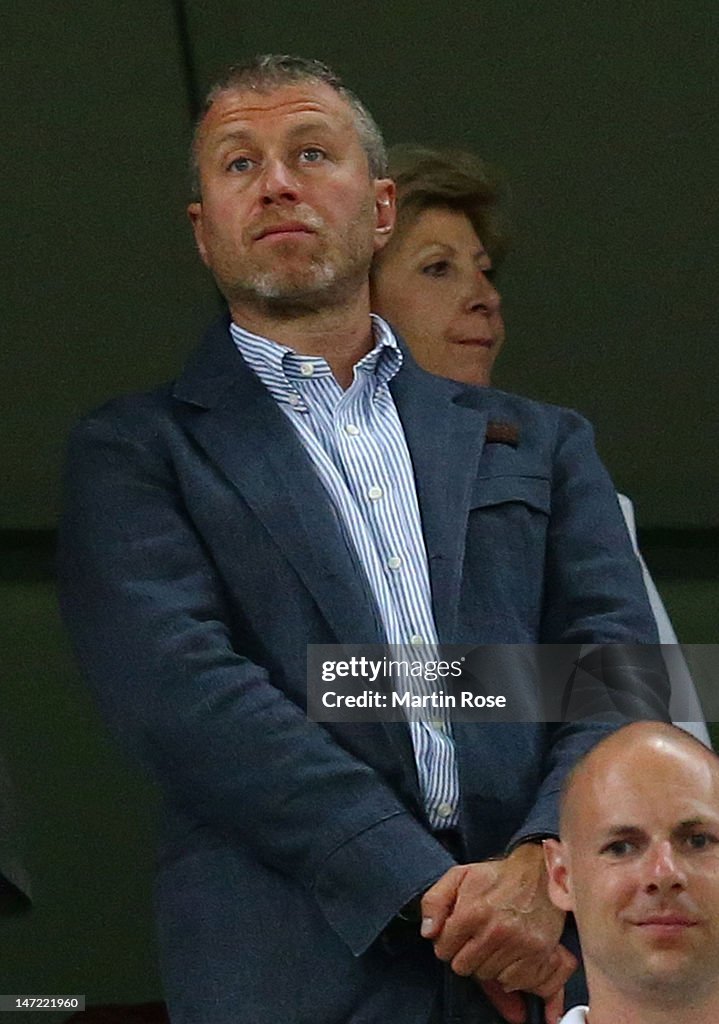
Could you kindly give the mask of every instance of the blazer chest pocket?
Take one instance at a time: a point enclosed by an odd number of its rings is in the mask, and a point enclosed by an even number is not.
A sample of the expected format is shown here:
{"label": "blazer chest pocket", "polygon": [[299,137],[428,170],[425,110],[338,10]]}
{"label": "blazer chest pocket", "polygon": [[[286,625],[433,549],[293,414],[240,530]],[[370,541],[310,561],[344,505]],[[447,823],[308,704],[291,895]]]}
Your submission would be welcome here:
{"label": "blazer chest pocket", "polygon": [[470,510],[500,506],[511,503],[525,506],[530,510],[549,515],[551,507],[551,489],[549,479],[541,477],[519,476],[499,476],[476,479],[470,501]]}
{"label": "blazer chest pocket", "polygon": [[547,530],[551,506],[551,482],[544,477],[515,476],[477,478],[472,491],[468,525],[468,546],[484,551],[483,559],[491,558],[493,564],[504,563],[505,571],[523,573],[535,570],[543,572]]}
{"label": "blazer chest pocket", "polygon": [[[540,477],[507,475],[479,478],[474,482],[468,516],[461,600],[466,623],[482,621],[487,629],[487,635],[504,637],[503,642],[525,642],[537,637],[541,618],[546,565],[548,528],[551,508],[551,487],[549,479]],[[464,636],[463,621],[459,632]]]}

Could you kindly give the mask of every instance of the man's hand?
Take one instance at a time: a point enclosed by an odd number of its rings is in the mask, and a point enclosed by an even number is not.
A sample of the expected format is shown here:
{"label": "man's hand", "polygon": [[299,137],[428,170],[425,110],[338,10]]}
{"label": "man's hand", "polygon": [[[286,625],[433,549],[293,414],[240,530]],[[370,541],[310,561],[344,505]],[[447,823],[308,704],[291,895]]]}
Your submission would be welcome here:
{"label": "man's hand", "polygon": [[[505,991],[497,981],[480,981],[480,985],[489,1000],[504,1020],[511,1024],[526,1024],[527,1016],[527,1009],[526,998],[521,992],[513,991]],[[563,1014],[564,998],[564,990],[561,986],[554,995],[545,999],[544,1010],[544,1016],[545,1024],[558,1024]]]}
{"label": "man's hand", "polygon": [[565,915],[552,904],[548,897],[543,853],[540,845],[524,844],[505,859],[452,867],[422,898],[422,935],[433,941],[437,957],[450,963],[456,974],[475,977],[496,1007],[509,1020],[520,1024],[525,1018],[523,999],[517,994],[519,990],[539,995],[547,1002],[546,1017],[548,1024],[552,1024],[560,1014],[564,984],[576,967],[576,960],[559,942]]}

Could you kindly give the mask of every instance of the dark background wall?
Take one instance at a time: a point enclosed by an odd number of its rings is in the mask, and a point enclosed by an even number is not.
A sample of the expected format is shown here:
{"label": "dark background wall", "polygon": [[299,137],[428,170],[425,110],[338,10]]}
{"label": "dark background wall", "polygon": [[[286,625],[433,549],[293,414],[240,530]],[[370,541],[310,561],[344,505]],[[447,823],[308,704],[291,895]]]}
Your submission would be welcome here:
{"label": "dark background wall", "polygon": [[70,424],[80,413],[120,391],[143,387],[174,374],[217,300],[194,254],[185,220],[185,160],[193,87],[203,90],[223,63],[261,51],[286,51],[321,57],[335,66],[372,109],[390,140],[469,146],[503,169],[513,194],[514,250],[502,278],[510,338],[497,375],[500,386],[581,408],[597,425],[599,446],[617,482],[635,501],[646,554],[685,643],[712,643],[717,637],[717,508],[719,473],[715,392],[719,367],[714,276],[719,260],[717,61],[719,7],[699,0],[679,4],[545,1],[320,0],[243,3],[224,0],[39,0],[4,7],[0,37],[5,102],[0,110],[5,166],[0,383],[4,426],[0,443],[0,587],[4,629],[0,734],[24,809],[28,859],[35,878],[36,906],[30,917],[0,924],[0,991],[86,992],[93,1001],[149,998],[158,993],[149,904],[154,794],[106,740],[75,672],[57,617],[52,591],[49,535],[58,515],[60,458]]}
{"label": "dark background wall", "polygon": [[0,42],[8,101],[2,107],[7,169],[4,236],[8,260],[0,285],[3,315],[3,391],[6,413],[0,458],[3,474],[0,527],[51,527],[57,514],[60,454],[69,425],[80,412],[120,390],[145,386],[174,372],[215,302],[212,290],[194,256],[184,216],[186,146],[189,130],[186,74],[176,11],[184,10],[194,73],[202,89],[222,63],[257,51],[284,50],[320,56],[337,66],[373,110],[391,142],[409,140],[470,146],[504,169],[514,195],[515,251],[503,279],[510,336],[497,378],[502,386],[578,407],[597,423],[600,447],[620,486],[633,496],[643,525],[714,526],[719,485],[714,385],[719,375],[714,274],[719,261],[719,120],[715,85],[719,8],[701,0],[680,4],[563,2],[386,0],[238,3],[225,0],[42,1],[7,6]]}

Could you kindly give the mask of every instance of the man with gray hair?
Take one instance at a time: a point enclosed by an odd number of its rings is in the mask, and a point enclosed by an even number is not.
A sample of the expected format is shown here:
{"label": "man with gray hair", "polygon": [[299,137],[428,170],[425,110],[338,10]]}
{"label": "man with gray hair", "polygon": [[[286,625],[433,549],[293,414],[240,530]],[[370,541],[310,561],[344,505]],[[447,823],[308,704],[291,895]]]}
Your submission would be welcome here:
{"label": "man with gray hair", "polygon": [[72,435],[60,545],[61,602],[78,656],[112,725],[161,781],[167,810],[156,896],[162,963],[172,1024],[405,1024],[525,1020],[522,990],[547,998],[550,1019],[576,961],[560,942],[565,917],[547,898],[540,839],[556,832],[556,793],[567,769],[607,728],[600,722],[453,725],[448,720],[319,724],[307,719],[307,644],[653,643],[657,639],[637,564],[587,422],[575,413],[435,378],[418,369],[384,320],[370,316],[368,270],[394,225],[394,185],[387,177],[381,136],[366,110],[325,65],[299,58],[269,56],[233,69],[210,93],[192,144],[198,189],[188,211],[200,255],[227,301],[228,311],[211,329],[177,381],[147,395],[123,398],[88,417]]}
{"label": "man with gray hair", "polygon": [[719,1017],[719,757],[678,727],[642,721],[622,728],[596,746],[569,775],[563,797],[559,840],[545,840],[550,896],[559,909],[575,913],[586,968],[590,1009],[575,1006],[563,1019],[564,1024],[713,1024]]}

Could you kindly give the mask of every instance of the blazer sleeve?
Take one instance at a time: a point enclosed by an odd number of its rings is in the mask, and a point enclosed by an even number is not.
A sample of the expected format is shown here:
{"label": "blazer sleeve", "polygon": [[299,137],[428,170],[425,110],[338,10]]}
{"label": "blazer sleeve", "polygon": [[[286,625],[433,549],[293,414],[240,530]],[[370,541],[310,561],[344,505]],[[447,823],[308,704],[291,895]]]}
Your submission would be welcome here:
{"label": "blazer sleeve", "polygon": [[541,640],[548,642],[658,644],[659,638],[643,582],[640,566],[618,503],[614,486],[596,451],[593,428],[585,418],[570,410],[561,410],[552,464],[551,511],[548,530],[545,575],[544,617]]}
{"label": "blazer sleeve", "polygon": [[60,525],[58,561],[61,609],[78,658],[114,731],[152,771],[172,803],[252,849],[259,860],[296,880],[312,894],[330,924],[356,955],[364,951],[405,903],[440,877],[454,861],[374,770],[341,747],[275,684],[267,671],[234,648],[229,623],[238,610],[229,608],[223,583],[184,506],[171,458],[155,436],[142,437],[115,415],[103,412],[76,427],[71,439],[67,465],[65,510]]}
{"label": "blazer sleeve", "polygon": [[546,554],[542,640],[548,643],[578,644],[578,667],[589,682],[586,688],[586,717],[572,722],[547,724],[548,742],[541,786],[531,811],[510,842],[510,848],[536,836],[557,834],[559,797],[563,781],[575,763],[610,730],[637,718],[669,721],[670,684],[662,656],[657,630],[642,578],[641,568],[619,507],[614,486],[595,449],[593,429],[585,418],[570,410],[560,410],[553,459],[551,502]]}

